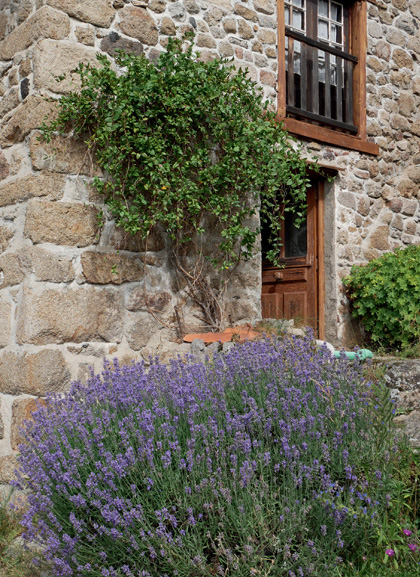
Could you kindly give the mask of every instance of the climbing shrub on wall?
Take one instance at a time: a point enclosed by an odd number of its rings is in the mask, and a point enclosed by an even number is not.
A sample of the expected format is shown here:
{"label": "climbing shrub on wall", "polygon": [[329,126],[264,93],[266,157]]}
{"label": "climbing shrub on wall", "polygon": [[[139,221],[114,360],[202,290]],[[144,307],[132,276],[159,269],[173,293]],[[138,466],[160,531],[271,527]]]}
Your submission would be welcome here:
{"label": "climbing shrub on wall", "polygon": [[[191,41],[170,40],[166,51],[153,63],[144,57],[120,53],[116,58],[117,70],[104,55],[97,55],[102,67],[78,66],[83,88],[61,98],[57,119],[44,126],[44,137],[48,140],[54,132],[66,133],[73,131],[74,136],[86,141],[98,165],[107,172],[107,179],[95,178],[94,184],[102,195],[117,223],[130,233],[140,233],[146,239],[157,225],[162,225],[172,240],[172,258],[192,289],[217,294],[214,283],[205,280],[210,262],[219,272],[219,278],[225,278],[235,264],[252,256],[259,232],[255,217],[260,212],[262,219],[270,222],[272,233],[272,249],[267,257],[275,263],[278,253],[281,222],[280,201],[300,213],[304,210],[308,185],[307,166],[296,143],[292,141],[263,101],[262,94],[244,72],[223,60],[201,61],[193,51]],[[213,311],[215,324],[220,313]],[[210,229],[212,242],[208,242]]]}
{"label": "climbing shrub on wall", "polygon": [[410,246],[404,249],[398,249],[392,253],[387,253],[363,266],[354,266],[350,275],[343,280],[353,305],[353,316],[360,318],[364,327],[373,341],[387,348],[394,348],[407,347],[420,340],[420,246]]}

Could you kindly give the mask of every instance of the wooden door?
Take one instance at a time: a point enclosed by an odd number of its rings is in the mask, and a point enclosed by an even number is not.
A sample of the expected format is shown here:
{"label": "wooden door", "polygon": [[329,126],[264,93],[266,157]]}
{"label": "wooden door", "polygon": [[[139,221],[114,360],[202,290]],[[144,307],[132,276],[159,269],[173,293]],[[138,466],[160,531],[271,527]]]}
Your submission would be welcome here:
{"label": "wooden door", "polygon": [[262,233],[263,257],[262,282],[262,318],[277,318],[294,319],[296,324],[313,327],[322,338],[323,331],[319,322],[320,317],[319,310],[318,272],[319,256],[318,245],[321,235],[318,229],[321,224],[319,209],[318,196],[321,192],[319,184],[315,184],[308,190],[307,209],[306,217],[299,227],[294,226],[295,216],[289,212],[284,213],[285,218],[282,232],[281,267],[274,266],[264,259],[264,247],[266,243],[264,237],[264,229]]}

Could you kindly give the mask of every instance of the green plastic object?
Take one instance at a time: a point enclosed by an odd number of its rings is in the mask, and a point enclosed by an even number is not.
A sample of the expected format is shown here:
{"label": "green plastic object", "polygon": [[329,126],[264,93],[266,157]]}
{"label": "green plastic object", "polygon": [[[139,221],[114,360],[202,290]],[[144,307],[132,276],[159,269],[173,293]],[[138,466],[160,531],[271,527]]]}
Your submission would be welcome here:
{"label": "green plastic object", "polygon": [[369,358],[373,358],[373,352],[367,349],[361,349],[356,352],[352,351],[334,351],[334,356],[338,358],[344,353],[349,360],[354,360],[357,358],[361,360],[364,360]]}

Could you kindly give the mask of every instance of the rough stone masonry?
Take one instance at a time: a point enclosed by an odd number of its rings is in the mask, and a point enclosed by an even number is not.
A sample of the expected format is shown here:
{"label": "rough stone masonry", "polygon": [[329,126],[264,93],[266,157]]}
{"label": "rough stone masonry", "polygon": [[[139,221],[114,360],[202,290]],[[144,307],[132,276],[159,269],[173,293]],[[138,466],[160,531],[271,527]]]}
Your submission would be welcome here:
{"label": "rough stone masonry", "polygon": [[[34,409],[36,397],[66,389],[72,379],[85,378],[89,365],[99,371],[103,357],[118,357],[123,361],[148,357],[159,351],[166,359],[175,349],[182,353],[187,345],[172,345],[176,338],[174,304],[184,308],[185,326],[200,330],[199,312],[184,301],[167,258],[167,238],[158,231],[146,248],[140,238],[126,237],[109,218],[102,229],[98,228],[98,212],[104,208],[90,185],[93,174],[100,174],[82,146],[59,136],[50,145],[39,140],[38,128],[46,115],[53,117],[56,109],[44,96],[58,97],[78,87],[73,70],[81,61],[96,64],[95,54],[100,51],[112,57],[119,48],[155,59],[167,44],[169,38],[191,28],[196,31],[196,45],[203,59],[229,57],[263,88],[265,97],[275,103],[277,71],[277,8],[275,0],[211,0],[2,0],[0,8],[0,459],[0,483],[9,480],[19,442],[18,424]],[[420,0],[381,0],[369,5],[368,25],[367,92],[368,135],[380,145],[379,157],[305,141],[308,154],[342,169],[327,191],[326,238],[328,298],[327,311],[327,338],[337,343],[351,336],[347,305],[340,282],[353,263],[363,263],[395,247],[419,241],[420,125]],[[238,270],[229,288],[229,320],[238,323],[256,320],[260,317],[261,265],[259,255]]]}

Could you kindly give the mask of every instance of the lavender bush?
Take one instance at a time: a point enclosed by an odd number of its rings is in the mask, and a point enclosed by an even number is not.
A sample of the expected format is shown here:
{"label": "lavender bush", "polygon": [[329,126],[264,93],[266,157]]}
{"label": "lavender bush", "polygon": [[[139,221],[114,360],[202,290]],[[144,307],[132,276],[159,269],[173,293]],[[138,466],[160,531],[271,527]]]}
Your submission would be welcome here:
{"label": "lavender bush", "polygon": [[40,541],[58,576],[120,577],[267,576],[279,577],[339,575],[340,566],[367,535],[372,534],[387,503],[391,448],[383,407],[361,375],[360,366],[344,359],[334,360],[326,349],[317,350],[310,338],[285,341],[267,340],[245,344],[204,364],[178,361],[166,366],[155,362],[146,373],[143,363],[125,367],[106,364],[102,375],[92,376],[86,386],[76,382],[65,397],[50,397],[47,406],[39,408],[26,430],[27,443],[21,446],[19,487],[29,489],[30,508],[25,518],[26,537]]}

